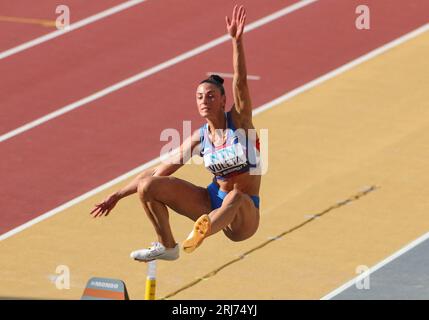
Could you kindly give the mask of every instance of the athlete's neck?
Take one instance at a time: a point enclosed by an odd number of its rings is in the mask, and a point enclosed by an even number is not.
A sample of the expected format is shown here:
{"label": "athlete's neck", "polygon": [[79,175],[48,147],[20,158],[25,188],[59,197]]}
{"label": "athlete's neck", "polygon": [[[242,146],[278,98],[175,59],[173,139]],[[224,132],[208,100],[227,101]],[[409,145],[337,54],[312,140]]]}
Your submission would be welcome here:
{"label": "athlete's neck", "polygon": [[207,119],[208,127],[212,142],[214,143],[218,142],[223,143],[225,139],[225,131],[227,127],[227,121],[225,113],[223,111],[215,118]]}
{"label": "athlete's neck", "polygon": [[216,117],[212,118],[208,118],[206,119],[207,121],[210,133],[214,133],[216,129],[217,130],[224,130],[227,128],[226,117],[225,113],[222,110]]}

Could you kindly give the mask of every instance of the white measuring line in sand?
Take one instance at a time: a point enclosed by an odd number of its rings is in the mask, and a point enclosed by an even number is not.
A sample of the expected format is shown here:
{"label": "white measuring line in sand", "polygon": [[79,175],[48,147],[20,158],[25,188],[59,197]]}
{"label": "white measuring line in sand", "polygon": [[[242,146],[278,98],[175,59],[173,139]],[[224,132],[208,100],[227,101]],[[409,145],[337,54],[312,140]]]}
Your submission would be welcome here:
{"label": "white measuring line in sand", "polygon": [[360,282],[366,278],[371,274],[386,265],[412,249],[423,242],[429,238],[429,232],[408,244],[393,254],[380,262],[376,265],[372,267],[368,270],[353,279],[321,298],[321,300],[327,300],[331,299],[337,295],[341,293],[352,286]]}
{"label": "white measuring line in sand", "polygon": [[0,60],[4,59],[8,57],[38,45],[78,29],[95,22],[112,15],[134,6],[146,1],[148,0],[132,0],[123,3],[91,16],[74,23],[70,24],[67,29],[59,30],[52,32],[7,50],[0,53]]}
{"label": "white measuring line in sand", "polygon": [[[0,143],[31,129],[53,119],[93,101],[103,97],[154,74],[188,59],[208,50],[229,40],[231,36],[227,35],[224,35],[203,45],[153,67],[115,84],[80,100],[70,104],[44,116],[6,133],[0,136]],[[245,33],[253,30],[293,12],[319,0],[306,0],[294,4],[258,20],[246,26]]]}
{"label": "white measuring line in sand", "polygon": [[[429,29],[429,23],[384,45],[330,72],[298,88],[253,110],[253,116],[272,108],[281,103],[286,101],[299,94],[312,88],[337,75],[346,71],[355,66],[379,55],[396,46],[421,34]],[[30,227],[35,224],[48,218],[66,209],[71,207],[84,200],[129,178],[147,168],[159,163],[160,156],[100,186],[52,210],[47,212],[32,220],[22,225],[7,232],[0,236],[0,241],[8,238]]]}

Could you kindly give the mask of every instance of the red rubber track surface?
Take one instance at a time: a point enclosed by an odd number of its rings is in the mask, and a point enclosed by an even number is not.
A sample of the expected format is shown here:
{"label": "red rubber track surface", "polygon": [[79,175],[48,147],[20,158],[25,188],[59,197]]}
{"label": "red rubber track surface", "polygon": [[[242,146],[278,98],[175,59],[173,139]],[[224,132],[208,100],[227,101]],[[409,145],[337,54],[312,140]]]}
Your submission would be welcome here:
{"label": "red rubber track surface", "polygon": [[[70,10],[70,22],[73,23],[114,6],[124,2],[125,0],[40,0],[35,4],[36,0],[2,0],[0,3],[0,16],[48,20],[55,21],[58,16],[55,11],[58,5],[67,5]],[[57,29],[40,25],[9,22],[4,22],[0,21],[0,51],[4,51],[11,48],[53,31]]]}
{"label": "red rubber track surface", "polygon": [[[197,84],[208,71],[231,72],[231,44],[228,42],[98,100],[6,141],[0,144],[0,171],[2,179],[0,198],[2,205],[0,233],[5,232],[158,156],[161,148],[165,143],[159,140],[161,130],[168,128],[182,128],[182,120],[192,120],[193,130],[203,123],[195,107],[194,92]],[[0,67],[14,77],[11,81],[5,81],[8,86],[5,105],[1,105],[2,114],[7,114],[8,120],[0,122],[3,132],[73,101],[204,43],[224,33],[224,10],[200,8],[197,1],[187,1],[188,7],[175,7],[166,12],[160,8],[148,14],[145,10],[127,11],[90,27],[70,34],[0,63]],[[384,44],[426,23],[429,17],[429,2],[422,0],[411,3],[400,1],[366,1],[371,9],[371,32],[355,29],[355,8],[361,1],[322,0],[246,34],[245,42],[249,74],[261,76],[261,80],[249,82],[255,108]],[[291,3],[290,1],[274,1],[269,3],[278,5],[268,9],[265,1],[245,1],[249,11],[250,22]],[[33,64],[38,71],[32,74],[40,79],[34,83],[27,67]],[[231,80],[226,78],[227,100],[231,103]],[[136,37],[131,30],[133,25],[140,25]],[[49,61],[56,61],[56,65],[48,68]],[[163,6],[168,7],[168,1],[162,1]],[[26,79],[21,84],[19,77]]]}
{"label": "red rubber track surface", "polygon": [[[186,0],[182,6],[177,6],[177,0],[149,0],[139,5],[50,41],[0,62],[0,73],[9,75],[0,79],[0,89],[4,97],[0,110],[5,116],[0,118],[0,135],[64,106],[165,61],[225,34],[224,18],[225,13],[223,8],[228,7],[229,0],[218,1],[216,6],[202,11],[201,0]],[[256,0],[246,1],[249,8],[255,7],[248,20],[258,19],[295,2],[296,1],[270,1],[259,9]]]}

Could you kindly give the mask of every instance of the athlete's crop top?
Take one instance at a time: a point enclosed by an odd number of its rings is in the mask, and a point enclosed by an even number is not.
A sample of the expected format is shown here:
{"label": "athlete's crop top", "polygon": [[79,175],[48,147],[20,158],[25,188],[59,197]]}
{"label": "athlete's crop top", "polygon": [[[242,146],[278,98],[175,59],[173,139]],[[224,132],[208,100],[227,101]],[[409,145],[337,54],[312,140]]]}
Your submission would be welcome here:
{"label": "athlete's crop top", "polygon": [[242,173],[247,172],[252,168],[259,168],[259,141],[254,130],[253,138],[251,134],[246,135],[244,129],[236,129],[233,124],[230,112],[225,112],[227,127],[225,144],[215,147],[210,139],[209,132],[209,128],[207,123],[200,128],[200,154],[203,158],[205,167],[215,175],[216,179],[224,180],[232,176]]}

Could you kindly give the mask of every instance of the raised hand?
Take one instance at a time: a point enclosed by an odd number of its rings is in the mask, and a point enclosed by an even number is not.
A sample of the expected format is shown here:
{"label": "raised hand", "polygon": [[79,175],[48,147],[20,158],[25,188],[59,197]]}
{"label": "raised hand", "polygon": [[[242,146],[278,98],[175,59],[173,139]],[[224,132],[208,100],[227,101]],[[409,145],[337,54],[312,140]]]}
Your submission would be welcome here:
{"label": "raised hand", "polygon": [[243,5],[239,7],[235,4],[233,11],[231,21],[228,16],[224,17],[226,18],[226,24],[228,32],[233,39],[239,40],[241,37],[243,33],[245,24],[246,16],[246,11]]}
{"label": "raised hand", "polygon": [[110,212],[115,206],[120,199],[120,197],[115,193],[113,193],[102,202],[98,204],[96,204],[94,209],[92,210],[90,214],[95,218],[103,216],[108,216]]}

